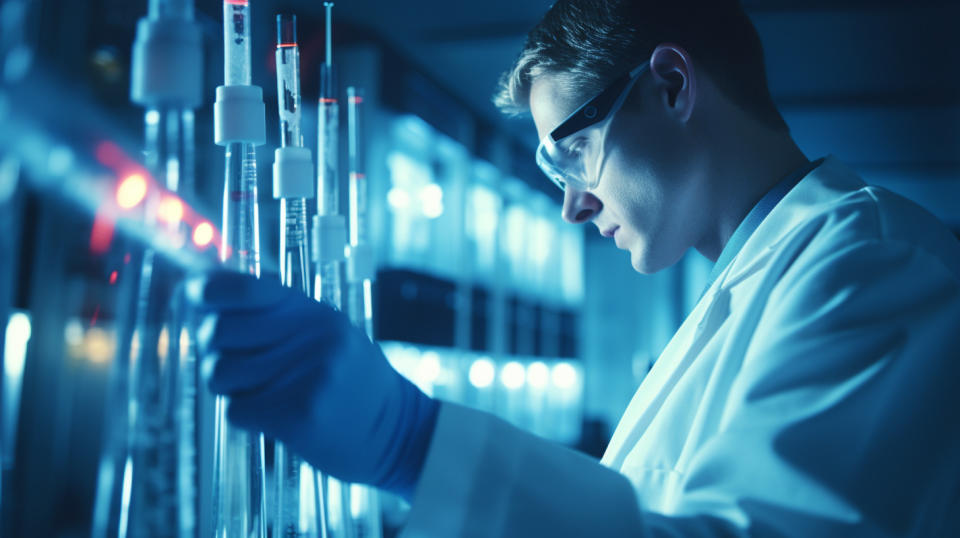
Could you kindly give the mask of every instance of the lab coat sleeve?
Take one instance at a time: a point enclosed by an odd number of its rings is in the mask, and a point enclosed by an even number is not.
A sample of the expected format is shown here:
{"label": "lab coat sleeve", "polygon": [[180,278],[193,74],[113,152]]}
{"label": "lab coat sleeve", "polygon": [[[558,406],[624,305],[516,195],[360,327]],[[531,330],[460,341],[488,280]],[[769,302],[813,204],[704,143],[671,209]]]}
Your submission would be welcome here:
{"label": "lab coat sleeve", "polygon": [[[699,449],[684,472],[683,493],[675,514],[690,517],[708,514],[731,522],[752,536],[946,536],[943,525],[956,525],[960,495],[960,349],[960,281],[939,258],[909,243],[876,239],[838,248],[807,248],[772,289],[743,357],[743,362],[722,409],[718,430]],[[654,528],[671,529],[675,520],[657,517],[648,523]]]}
{"label": "lab coat sleeve", "polygon": [[414,500],[410,520],[402,536],[410,538],[442,537],[530,537],[635,536],[640,524],[637,502],[631,484],[624,476],[599,464],[596,460],[518,429],[491,415],[450,403],[444,403],[439,414],[434,436]]}
{"label": "lab coat sleeve", "polygon": [[529,536],[571,537],[718,536],[838,536],[945,535],[942,525],[957,508],[960,398],[955,380],[960,379],[960,282],[937,258],[911,245],[872,240],[839,250],[812,252],[797,259],[770,294],[750,340],[741,351],[743,364],[727,396],[717,407],[719,429],[697,447],[686,468],[678,503],[669,515],[644,511],[626,478],[586,457],[527,434],[491,416],[451,404],[444,403],[404,537]]}

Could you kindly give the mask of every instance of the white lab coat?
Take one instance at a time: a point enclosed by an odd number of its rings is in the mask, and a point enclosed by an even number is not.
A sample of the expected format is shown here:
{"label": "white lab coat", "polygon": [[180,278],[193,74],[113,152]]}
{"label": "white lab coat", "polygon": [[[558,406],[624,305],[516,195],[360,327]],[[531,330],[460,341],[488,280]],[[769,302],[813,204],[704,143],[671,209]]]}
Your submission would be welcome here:
{"label": "white lab coat", "polygon": [[885,190],[865,185],[852,171],[830,157],[789,192],[758,227],[687,318],[639,388],[619,424],[601,463],[518,430],[491,416],[451,404],[443,404],[406,532],[406,536],[549,537],[598,536],[960,536],[960,244],[939,221],[912,203]]}

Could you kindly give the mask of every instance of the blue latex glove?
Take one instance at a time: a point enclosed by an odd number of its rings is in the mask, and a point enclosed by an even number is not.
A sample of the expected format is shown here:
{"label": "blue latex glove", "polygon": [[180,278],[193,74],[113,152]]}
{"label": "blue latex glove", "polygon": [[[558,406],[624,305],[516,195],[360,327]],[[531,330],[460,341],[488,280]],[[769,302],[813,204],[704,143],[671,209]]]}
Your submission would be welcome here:
{"label": "blue latex glove", "polygon": [[212,392],[228,397],[227,416],[231,422],[243,428],[261,432],[284,443],[319,470],[346,481],[373,485],[410,499],[422,469],[440,405],[391,368],[380,348],[338,311],[277,283],[234,272],[218,271],[188,284],[189,295],[204,318],[197,337],[207,383]]}

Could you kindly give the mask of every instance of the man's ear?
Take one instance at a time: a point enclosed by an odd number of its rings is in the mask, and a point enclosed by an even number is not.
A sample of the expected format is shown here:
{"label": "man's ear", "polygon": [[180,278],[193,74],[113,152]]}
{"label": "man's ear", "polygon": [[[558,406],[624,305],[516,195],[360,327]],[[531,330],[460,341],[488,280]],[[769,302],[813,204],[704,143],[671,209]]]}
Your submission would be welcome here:
{"label": "man's ear", "polygon": [[650,69],[657,87],[662,98],[662,102],[669,114],[684,123],[688,121],[692,113],[697,97],[696,75],[692,59],[688,53],[680,46],[669,43],[658,45],[651,55],[650,62]]}

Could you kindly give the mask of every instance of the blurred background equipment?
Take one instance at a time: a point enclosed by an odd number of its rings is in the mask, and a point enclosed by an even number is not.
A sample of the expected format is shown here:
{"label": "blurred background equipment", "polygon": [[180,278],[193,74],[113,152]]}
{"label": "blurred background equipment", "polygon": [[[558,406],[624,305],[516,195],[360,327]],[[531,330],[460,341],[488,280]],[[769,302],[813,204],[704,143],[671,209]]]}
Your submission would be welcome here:
{"label": "blurred background equipment", "polygon": [[[281,0],[139,0],[0,0],[0,254],[0,536],[217,536],[395,536],[410,508],[397,497],[321,478],[278,445],[216,423],[214,399],[197,384],[194,326],[181,305],[178,285],[186,275],[220,263],[287,283],[341,308],[382,345],[393,366],[432,396],[490,411],[529,431],[599,457],[630,397],[701,292],[712,264],[693,252],[670,270],[648,276],[633,273],[626,255],[592,231],[560,220],[560,193],[541,175],[532,158],[538,139],[530,120],[501,117],[489,100],[500,72],[507,68],[550,1],[458,3],[437,0],[320,2]],[[764,44],[771,91],[800,146],[811,158],[833,153],[874,183],[911,197],[960,232],[960,71],[960,45],[955,32],[960,6],[954,1],[798,2],[744,0]]]}

